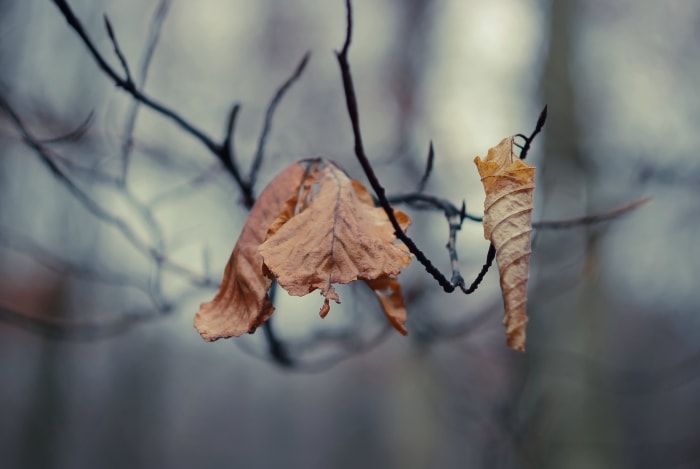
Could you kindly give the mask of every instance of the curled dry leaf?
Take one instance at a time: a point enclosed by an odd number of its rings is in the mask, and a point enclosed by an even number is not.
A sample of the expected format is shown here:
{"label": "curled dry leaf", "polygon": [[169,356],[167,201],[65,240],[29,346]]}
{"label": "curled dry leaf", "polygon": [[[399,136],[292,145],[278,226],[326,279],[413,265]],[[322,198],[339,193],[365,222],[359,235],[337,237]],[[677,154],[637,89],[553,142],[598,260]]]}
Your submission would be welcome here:
{"label": "curled dry leaf", "polygon": [[[352,180],[334,164],[326,160],[318,160],[307,172],[307,176],[293,199],[288,202],[278,218],[273,222],[267,239],[259,248],[267,270],[290,295],[303,296],[318,289],[325,298],[319,314],[323,317],[330,311],[330,301],[341,302],[333,284],[344,284],[363,279],[373,289],[392,324],[404,333],[405,310],[399,286],[393,277],[410,263],[411,255],[405,246],[397,242],[392,225],[382,209],[374,206],[371,196],[361,184]],[[409,223],[408,216],[395,210],[398,221],[406,227]]]}
{"label": "curled dry leaf", "polygon": [[[350,179],[330,161],[317,159],[294,164],[279,175],[264,189],[253,208],[230,257],[219,292],[211,302],[202,304],[195,318],[195,326],[204,339],[210,341],[251,333],[268,319],[275,310],[267,294],[274,278],[290,295],[303,296],[318,288],[325,297],[320,316],[325,316],[330,310],[330,300],[341,302],[333,285],[362,280],[373,290],[391,324],[404,335],[406,314],[400,287],[395,276],[411,262],[411,256],[406,247],[397,242],[392,226],[383,210],[374,206],[373,198],[359,182]],[[404,229],[410,224],[409,217],[395,210],[396,217]]]}
{"label": "curled dry leaf", "polygon": [[271,285],[271,280],[263,274],[263,262],[257,248],[263,241],[270,225],[278,216],[286,201],[294,196],[305,175],[305,169],[301,164],[297,163],[290,166],[273,180],[260,195],[244,226],[226,267],[220,290],[212,301],[202,304],[195,318],[194,325],[203,338],[208,341],[251,333],[269,318],[274,309],[267,293]]}
{"label": "curled dry leaf", "polygon": [[513,137],[509,137],[500,142],[496,147],[490,149],[486,158],[482,161],[478,156],[474,160],[480,175],[486,194],[483,224],[485,238],[491,241],[496,249],[496,259],[499,267],[500,281],[505,310],[504,322],[509,347],[519,351],[524,351],[526,322],[527,282],[529,274],[530,242],[531,233],[535,168],[522,161],[513,153]]}

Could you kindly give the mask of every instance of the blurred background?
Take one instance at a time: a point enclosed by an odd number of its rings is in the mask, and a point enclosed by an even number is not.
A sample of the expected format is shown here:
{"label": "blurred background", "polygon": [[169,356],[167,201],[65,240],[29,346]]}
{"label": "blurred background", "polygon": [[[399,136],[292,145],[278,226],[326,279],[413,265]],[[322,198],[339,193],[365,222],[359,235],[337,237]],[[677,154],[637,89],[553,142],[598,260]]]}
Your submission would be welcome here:
{"label": "blurred background", "polygon": [[[418,185],[431,139],[436,149],[435,169],[426,189],[480,215],[484,195],[472,160],[510,134],[531,132],[543,104],[549,104],[549,121],[529,156],[538,168],[535,220],[567,219],[604,211],[649,195],[652,202],[608,224],[535,232],[531,270],[527,354],[506,349],[497,271],[494,267],[475,295],[447,294],[415,263],[401,277],[409,314],[407,338],[389,330],[375,300],[359,287],[340,290],[343,301],[324,321],[317,317],[321,297],[289,298],[279,293],[272,325],[293,366],[286,368],[273,359],[262,329],[250,336],[206,344],[191,326],[199,304],[211,299],[246,216],[238,187],[204,146],[164,117],[137,105],[104,74],[50,0],[0,0],[0,287],[0,468],[238,467],[347,468],[694,468],[700,466],[700,288],[700,159],[696,156],[700,113],[700,4],[694,1],[506,0],[355,0],[355,37],[350,53],[367,152],[389,193],[405,192]],[[341,48],[346,25],[343,1],[298,0],[101,1],[74,0],[69,3],[102,54],[121,72],[102,20],[108,14],[133,76],[149,95],[173,109],[219,142],[233,102],[242,104],[234,134],[238,162],[247,169],[257,146],[266,106],[307,50],[312,60],[277,108],[256,193],[277,173],[296,160],[322,155],[333,159],[359,181],[366,181],[353,155],[353,142],[334,51]],[[414,221],[409,233],[446,273],[447,224],[441,214],[407,209]],[[470,280],[483,264],[488,245],[478,224],[466,222],[458,241],[463,274]],[[24,143],[18,121],[40,145],[43,155]]]}

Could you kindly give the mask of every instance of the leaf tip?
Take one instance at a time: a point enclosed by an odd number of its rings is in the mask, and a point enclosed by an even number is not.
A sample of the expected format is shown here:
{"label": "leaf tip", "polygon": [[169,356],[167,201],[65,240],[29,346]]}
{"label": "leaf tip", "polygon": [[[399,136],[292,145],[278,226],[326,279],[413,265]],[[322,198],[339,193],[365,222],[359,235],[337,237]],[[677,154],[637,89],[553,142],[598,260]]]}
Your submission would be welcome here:
{"label": "leaf tip", "polygon": [[322,306],[320,310],[319,314],[321,318],[325,318],[328,314],[330,310],[330,306],[329,299],[325,298]]}

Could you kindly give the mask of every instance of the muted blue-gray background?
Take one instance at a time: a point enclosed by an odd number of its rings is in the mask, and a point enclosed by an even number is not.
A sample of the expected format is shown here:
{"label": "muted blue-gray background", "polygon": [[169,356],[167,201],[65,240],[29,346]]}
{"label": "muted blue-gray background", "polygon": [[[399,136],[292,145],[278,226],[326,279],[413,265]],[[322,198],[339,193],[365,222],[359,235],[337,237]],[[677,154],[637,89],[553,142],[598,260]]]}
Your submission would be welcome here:
{"label": "muted blue-gray background", "polygon": [[[509,134],[530,132],[543,103],[549,104],[549,121],[530,158],[538,168],[536,219],[570,218],[603,211],[648,195],[652,202],[608,225],[536,233],[530,287],[528,352],[522,356],[505,348],[497,273],[491,272],[476,295],[445,294],[417,264],[401,275],[409,312],[407,339],[389,331],[379,345],[369,347],[384,327],[380,311],[366,291],[341,290],[343,301],[324,321],[317,317],[321,297],[278,298],[275,328],[303,364],[350,356],[324,372],[285,371],[268,360],[262,334],[208,344],[190,326],[198,304],[211,298],[216,290],[192,288],[181,276],[155,271],[152,260],[129,244],[114,226],[97,219],[70,195],[23,143],[5,114],[0,115],[0,308],[75,320],[111,320],[127,311],[154,309],[149,292],[157,276],[163,296],[177,304],[176,312],[99,341],[56,341],[0,322],[0,468],[247,467],[693,468],[700,464],[700,293],[698,113],[700,6],[693,1],[566,1],[357,0],[355,38],[350,54],[367,150],[390,194],[413,189],[420,177],[431,138],[438,154],[428,190],[480,213],[484,197],[472,160]],[[360,181],[335,55],[344,40],[345,14],[343,1],[171,1],[144,89],[219,139],[232,102],[243,104],[235,136],[239,159],[246,168],[253,154],[267,102],[307,50],[312,51],[311,63],[278,108],[258,189],[294,160],[321,155],[332,158]],[[66,133],[93,111],[92,125],[82,140],[51,146],[65,165],[79,165],[85,174],[120,174],[126,124],[134,102],[103,75],[51,1],[0,1],[0,92],[40,139]],[[203,146],[159,115],[140,108],[135,125],[128,176],[129,193],[151,206],[163,239],[155,239],[144,216],[119,190],[80,176],[81,188],[151,245],[159,242],[171,261],[218,280],[246,215],[237,188]],[[74,1],[70,3],[101,51],[120,69],[102,25],[107,13],[133,71],[139,68],[157,1]],[[446,272],[446,225],[439,214],[412,212],[411,234]],[[459,244],[464,275],[470,278],[480,269],[487,247],[478,224],[464,225]],[[200,182],[164,200],[158,196],[200,176]]]}

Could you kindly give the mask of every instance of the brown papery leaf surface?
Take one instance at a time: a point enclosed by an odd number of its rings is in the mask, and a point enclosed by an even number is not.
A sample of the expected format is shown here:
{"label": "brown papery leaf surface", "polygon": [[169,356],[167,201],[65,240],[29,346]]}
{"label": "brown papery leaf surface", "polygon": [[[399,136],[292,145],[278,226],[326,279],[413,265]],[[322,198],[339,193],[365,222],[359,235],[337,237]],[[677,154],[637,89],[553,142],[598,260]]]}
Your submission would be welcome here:
{"label": "brown papery leaf surface", "polygon": [[264,240],[270,226],[278,217],[286,202],[295,195],[306,174],[306,168],[299,163],[295,163],[282,172],[264,189],[251,211],[227,264],[219,292],[211,302],[202,304],[195,318],[194,325],[202,337],[208,341],[251,333],[272,315],[274,308],[268,296],[268,291],[272,282],[263,272],[263,260],[257,249]]}
{"label": "brown papery leaf surface", "polygon": [[[333,284],[345,284],[358,280],[365,280],[376,294],[390,322],[404,334],[405,309],[398,284],[393,277],[410,264],[411,255],[405,245],[397,242],[393,228],[383,209],[374,206],[371,196],[361,184],[352,180],[329,160],[319,160],[308,173],[295,198],[287,203],[284,210],[272,224],[268,239],[258,248],[267,270],[290,295],[303,296],[318,289],[325,298],[320,313],[323,318],[330,310],[330,300],[341,303]],[[408,217],[400,211],[394,211],[399,223],[406,227],[409,223]]]}
{"label": "brown papery leaf surface", "polygon": [[524,351],[526,334],[526,322],[527,286],[531,248],[532,215],[535,168],[522,161],[513,151],[513,136],[503,140],[495,147],[490,149],[484,161],[478,156],[474,159],[486,193],[483,224],[485,238],[491,241],[496,249],[496,259],[499,267],[500,281],[505,310],[504,323],[509,347],[519,351]]}

